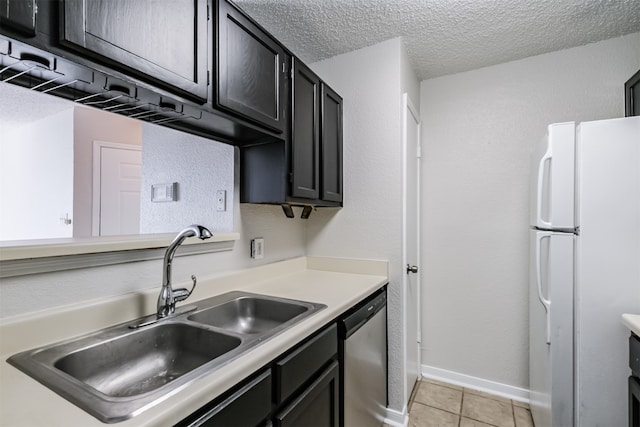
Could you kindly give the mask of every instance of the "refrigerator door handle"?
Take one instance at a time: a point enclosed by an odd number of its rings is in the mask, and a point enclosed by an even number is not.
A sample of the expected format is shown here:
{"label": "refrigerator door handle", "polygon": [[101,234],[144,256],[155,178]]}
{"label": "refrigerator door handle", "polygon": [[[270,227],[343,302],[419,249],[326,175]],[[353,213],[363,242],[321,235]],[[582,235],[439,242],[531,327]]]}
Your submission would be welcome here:
{"label": "refrigerator door handle", "polygon": [[539,162],[538,169],[536,197],[536,216],[537,226],[541,228],[552,228],[551,222],[544,220],[542,216],[542,204],[543,194],[544,174],[545,166],[546,162],[551,162],[552,156],[551,145],[549,145],[546,151],[542,157]]}
{"label": "refrigerator door handle", "polygon": [[550,309],[551,301],[544,297],[542,289],[542,282],[541,247],[542,238],[547,238],[551,236],[551,232],[538,232],[536,235],[536,245],[535,249],[536,257],[536,278],[538,299],[545,309],[546,315],[546,343],[551,344],[550,329]]}

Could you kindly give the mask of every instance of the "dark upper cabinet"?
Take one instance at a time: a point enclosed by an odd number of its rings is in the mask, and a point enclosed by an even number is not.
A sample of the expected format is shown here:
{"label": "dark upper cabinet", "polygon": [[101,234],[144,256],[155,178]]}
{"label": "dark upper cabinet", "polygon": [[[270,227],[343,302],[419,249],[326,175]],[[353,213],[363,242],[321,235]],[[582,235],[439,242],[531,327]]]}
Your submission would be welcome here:
{"label": "dark upper cabinet", "polygon": [[325,202],[342,203],[342,102],[342,98],[300,61],[296,57],[293,62],[292,105],[291,162],[291,196],[295,198],[316,199],[321,206]]}
{"label": "dark upper cabinet", "polygon": [[291,196],[312,199],[318,199],[320,194],[320,172],[319,168],[320,152],[320,79],[296,58],[293,65],[292,100],[292,133],[291,162],[292,166],[291,179]]}
{"label": "dark upper cabinet", "polygon": [[36,0],[0,0],[0,26],[6,27],[23,35],[28,36],[35,36],[36,32]]}
{"label": "dark upper cabinet", "polygon": [[110,66],[120,69],[191,99],[203,102],[207,99],[208,18],[206,0],[156,0],[150,1],[128,0],[64,0],[61,34],[61,43]]}
{"label": "dark upper cabinet", "polygon": [[640,116],[640,69],[625,83],[625,116]]}
{"label": "dark upper cabinet", "polygon": [[343,175],[342,164],[343,164],[342,157],[343,150],[342,143],[343,138],[342,125],[342,98],[334,91],[326,85],[322,83],[321,96],[321,109],[322,113],[321,118],[322,123],[321,130],[321,160],[322,166],[321,199],[327,201],[342,202],[342,179]]}
{"label": "dark upper cabinet", "polygon": [[343,196],[342,190],[343,176],[342,157],[343,147],[342,124],[342,98],[338,95],[297,58],[293,58],[291,92],[291,126],[288,140],[245,147],[241,149],[241,203],[262,203],[300,205],[330,206],[337,207],[342,206]]}
{"label": "dark upper cabinet", "polygon": [[288,67],[288,56],[282,46],[232,4],[224,0],[218,0],[216,27],[216,77],[217,81],[215,97],[216,106],[249,119],[279,133],[284,133],[288,126],[286,110],[287,105],[285,84]]}

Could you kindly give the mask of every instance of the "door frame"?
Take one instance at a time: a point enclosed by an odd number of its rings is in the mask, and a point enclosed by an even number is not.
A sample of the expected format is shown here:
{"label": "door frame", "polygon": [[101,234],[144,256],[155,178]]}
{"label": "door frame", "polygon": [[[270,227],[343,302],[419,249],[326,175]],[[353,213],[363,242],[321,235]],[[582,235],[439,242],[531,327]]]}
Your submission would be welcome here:
{"label": "door frame", "polygon": [[93,161],[92,196],[92,220],[91,224],[92,230],[92,236],[100,236],[100,219],[101,197],[101,152],[102,148],[108,148],[124,150],[142,151],[142,146],[140,145],[128,144],[94,140],[92,153]]}
{"label": "door frame", "polygon": [[[408,201],[411,196],[408,192],[407,173],[408,142],[407,126],[410,114],[417,124],[416,171],[416,185],[415,189],[416,207],[416,261],[420,263],[420,182],[421,172],[420,167],[421,145],[421,128],[420,115],[406,92],[402,94],[402,145],[403,153],[402,214],[402,263],[401,267],[403,272],[403,297],[402,301],[404,317],[403,338],[403,343],[405,354],[403,366],[404,378],[404,403],[408,404],[411,392],[408,388],[408,356],[407,352],[408,348],[407,323],[407,315],[406,296],[410,283],[408,275],[405,271],[406,265],[409,264],[406,246],[408,233],[407,221]],[[417,298],[415,302],[416,306],[416,324],[417,338],[416,346],[418,369],[418,380],[421,376],[421,353],[420,349],[421,337],[421,283],[420,279],[421,273],[420,268],[415,276]]]}

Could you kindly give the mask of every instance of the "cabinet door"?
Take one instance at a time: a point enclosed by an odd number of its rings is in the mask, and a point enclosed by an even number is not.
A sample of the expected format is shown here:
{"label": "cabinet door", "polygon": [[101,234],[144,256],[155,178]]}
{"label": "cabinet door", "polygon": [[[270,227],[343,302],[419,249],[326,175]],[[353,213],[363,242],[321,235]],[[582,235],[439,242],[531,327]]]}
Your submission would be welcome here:
{"label": "cabinet door", "polygon": [[319,78],[298,60],[294,58],[292,90],[292,109],[291,162],[292,170],[291,181],[292,185],[291,196],[313,199],[319,199],[319,142],[320,135],[319,120],[320,112],[319,108],[320,82]]}
{"label": "cabinet door", "polygon": [[271,409],[271,387],[272,385],[270,371],[267,371],[262,374],[241,388],[226,399],[212,408],[199,411],[177,425],[179,426],[236,427],[249,427],[263,425]]}
{"label": "cabinet door", "polygon": [[339,362],[335,362],[327,368],[318,379],[314,382],[297,398],[286,408],[275,417],[274,424],[277,427],[301,426],[312,427],[337,427],[339,423],[339,412],[338,408],[339,400]]}
{"label": "cabinet door", "polygon": [[35,36],[36,31],[36,0],[0,0],[0,27],[8,27],[23,34],[30,36]]}
{"label": "cabinet door", "polygon": [[337,324],[333,324],[288,355],[275,363],[274,375],[276,379],[276,383],[274,401],[279,404],[288,399],[294,392],[300,388],[330,362],[331,358],[337,354],[338,337],[337,334]]}
{"label": "cabinet door", "polygon": [[640,116],[640,69],[625,83],[625,117],[636,116]]}
{"label": "cabinet door", "polygon": [[112,66],[130,72],[180,94],[199,101],[205,101],[207,97],[207,0],[64,0],[64,15],[62,43]]}
{"label": "cabinet door", "polygon": [[342,132],[342,98],[335,92],[325,84],[322,84],[322,104],[321,108],[322,114],[321,140],[322,190],[321,199],[327,201],[342,202],[343,198],[342,191],[342,179],[343,175],[342,162],[342,143],[343,139]]}
{"label": "cabinet door", "polygon": [[287,69],[287,56],[283,48],[263,30],[227,1],[219,0],[217,14],[217,106],[252,120],[280,134],[286,130],[285,76]]}

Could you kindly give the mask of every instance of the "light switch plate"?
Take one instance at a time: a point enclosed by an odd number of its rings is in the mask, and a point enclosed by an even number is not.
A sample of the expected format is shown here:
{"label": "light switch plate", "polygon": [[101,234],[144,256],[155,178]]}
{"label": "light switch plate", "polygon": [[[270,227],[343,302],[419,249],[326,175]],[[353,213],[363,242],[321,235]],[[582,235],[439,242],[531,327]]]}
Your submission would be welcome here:
{"label": "light switch plate", "polygon": [[152,185],[151,198],[151,202],[168,202],[177,200],[177,181],[172,183],[156,184]]}

